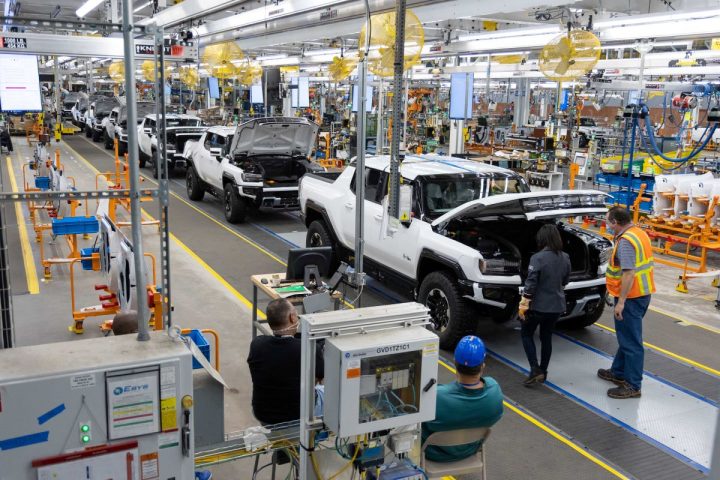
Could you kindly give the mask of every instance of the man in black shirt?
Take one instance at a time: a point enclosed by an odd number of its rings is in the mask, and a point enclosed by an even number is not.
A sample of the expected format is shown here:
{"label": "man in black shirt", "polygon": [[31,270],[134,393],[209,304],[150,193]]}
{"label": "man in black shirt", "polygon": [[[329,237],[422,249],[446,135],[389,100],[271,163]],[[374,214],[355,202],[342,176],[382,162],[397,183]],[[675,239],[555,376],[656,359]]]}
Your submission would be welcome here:
{"label": "man in black shirt", "polygon": [[[300,413],[301,351],[301,342],[298,330],[298,315],[294,306],[287,299],[278,299],[270,302],[266,311],[268,324],[274,335],[260,335],[252,341],[247,361],[249,366],[253,384],[252,408],[255,416],[262,424],[275,424],[299,419]],[[316,357],[316,377],[321,380],[324,376],[324,365],[321,349],[318,347]]]}

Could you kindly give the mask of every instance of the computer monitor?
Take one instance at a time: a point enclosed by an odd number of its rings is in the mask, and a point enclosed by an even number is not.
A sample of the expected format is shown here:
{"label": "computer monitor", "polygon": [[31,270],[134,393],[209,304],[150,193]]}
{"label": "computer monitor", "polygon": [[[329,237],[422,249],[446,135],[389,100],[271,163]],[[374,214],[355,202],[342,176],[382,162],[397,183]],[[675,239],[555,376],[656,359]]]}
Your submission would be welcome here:
{"label": "computer monitor", "polygon": [[327,277],[330,272],[330,267],[332,260],[332,247],[317,247],[315,248],[308,248],[292,249],[289,251],[286,276],[286,281],[297,281],[301,280],[305,281],[306,287],[310,288],[308,283],[313,282],[316,289],[320,284],[320,277]]}

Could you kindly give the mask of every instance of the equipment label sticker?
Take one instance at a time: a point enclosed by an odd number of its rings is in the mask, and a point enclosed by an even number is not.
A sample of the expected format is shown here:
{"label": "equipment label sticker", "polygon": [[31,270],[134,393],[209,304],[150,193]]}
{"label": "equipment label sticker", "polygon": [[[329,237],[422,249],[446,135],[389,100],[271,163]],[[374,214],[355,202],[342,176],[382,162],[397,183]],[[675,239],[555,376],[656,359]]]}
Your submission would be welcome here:
{"label": "equipment label sticker", "polygon": [[150,480],[159,478],[158,452],[154,452],[153,453],[145,454],[140,456],[141,464],[141,480]]}
{"label": "equipment label sticker", "polygon": [[72,376],[70,380],[72,389],[77,389],[86,388],[90,387],[95,386],[96,382],[95,374],[89,373],[91,374],[80,374]]}
{"label": "equipment label sticker", "polygon": [[361,364],[359,359],[352,359],[348,361],[347,367],[346,376],[349,379],[355,378],[359,378],[361,370],[360,368]]}

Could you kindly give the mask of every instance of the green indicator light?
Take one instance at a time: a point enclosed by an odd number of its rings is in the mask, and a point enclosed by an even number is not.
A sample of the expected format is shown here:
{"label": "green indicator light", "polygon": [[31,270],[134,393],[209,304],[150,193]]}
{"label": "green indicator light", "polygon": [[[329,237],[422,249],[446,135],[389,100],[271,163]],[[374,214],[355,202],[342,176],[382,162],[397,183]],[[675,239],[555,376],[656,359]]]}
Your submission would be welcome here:
{"label": "green indicator light", "polygon": [[90,440],[90,436],[88,435],[83,435],[81,438],[82,442],[84,443],[88,443]]}
{"label": "green indicator light", "polygon": [[88,432],[90,429],[89,425],[85,424],[81,425],[81,431],[84,432]]}

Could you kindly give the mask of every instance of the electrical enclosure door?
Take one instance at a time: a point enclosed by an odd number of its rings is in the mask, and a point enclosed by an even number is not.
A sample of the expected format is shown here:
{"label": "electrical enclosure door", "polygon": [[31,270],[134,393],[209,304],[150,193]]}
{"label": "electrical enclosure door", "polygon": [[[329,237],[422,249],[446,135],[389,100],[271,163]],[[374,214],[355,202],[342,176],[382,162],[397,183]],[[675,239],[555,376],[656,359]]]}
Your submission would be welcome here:
{"label": "electrical enclosure door", "polygon": [[325,422],[340,438],[372,432],[433,420],[435,416],[438,352],[438,337],[423,327],[411,327],[387,332],[381,332],[327,339],[325,347]]}

